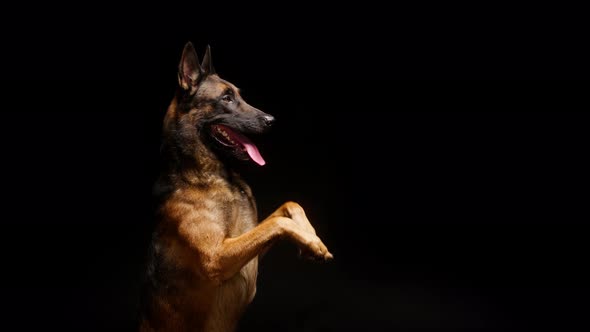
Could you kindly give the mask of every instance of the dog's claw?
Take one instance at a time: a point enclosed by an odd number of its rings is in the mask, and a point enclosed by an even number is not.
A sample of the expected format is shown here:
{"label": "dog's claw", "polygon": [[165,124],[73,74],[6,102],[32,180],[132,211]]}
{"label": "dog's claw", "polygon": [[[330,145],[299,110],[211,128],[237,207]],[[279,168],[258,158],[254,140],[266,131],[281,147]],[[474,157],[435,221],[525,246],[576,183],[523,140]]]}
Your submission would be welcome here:
{"label": "dog's claw", "polygon": [[314,254],[312,251],[307,251],[299,249],[298,256],[301,259],[305,259],[313,261],[329,261],[333,259],[333,255],[329,252],[328,251]]}

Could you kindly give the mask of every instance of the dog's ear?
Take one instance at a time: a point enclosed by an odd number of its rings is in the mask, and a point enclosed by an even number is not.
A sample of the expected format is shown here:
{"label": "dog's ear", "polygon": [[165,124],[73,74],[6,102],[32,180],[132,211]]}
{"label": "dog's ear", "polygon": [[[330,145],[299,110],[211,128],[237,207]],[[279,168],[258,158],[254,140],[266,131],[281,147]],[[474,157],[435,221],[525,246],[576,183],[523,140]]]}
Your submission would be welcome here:
{"label": "dog's ear", "polygon": [[181,88],[192,93],[196,92],[197,87],[199,80],[203,74],[203,70],[199,64],[199,60],[196,52],[192,43],[188,42],[184,48],[179,66],[178,77]]}
{"label": "dog's ear", "polygon": [[206,74],[214,74],[216,73],[212,63],[211,54],[211,50],[210,45],[208,45],[201,65],[202,68]]}

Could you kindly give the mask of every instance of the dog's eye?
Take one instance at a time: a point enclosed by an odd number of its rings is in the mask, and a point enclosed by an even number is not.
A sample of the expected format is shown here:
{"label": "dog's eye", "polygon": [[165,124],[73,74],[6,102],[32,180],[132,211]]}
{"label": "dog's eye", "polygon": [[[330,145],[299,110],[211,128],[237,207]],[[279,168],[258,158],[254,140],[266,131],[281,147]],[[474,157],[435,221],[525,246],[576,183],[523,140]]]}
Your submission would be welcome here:
{"label": "dog's eye", "polygon": [[225,102],[233,102],[233,96],[232,96],[228,94],[227,94],[223,96],[222,95],[222,100]]}

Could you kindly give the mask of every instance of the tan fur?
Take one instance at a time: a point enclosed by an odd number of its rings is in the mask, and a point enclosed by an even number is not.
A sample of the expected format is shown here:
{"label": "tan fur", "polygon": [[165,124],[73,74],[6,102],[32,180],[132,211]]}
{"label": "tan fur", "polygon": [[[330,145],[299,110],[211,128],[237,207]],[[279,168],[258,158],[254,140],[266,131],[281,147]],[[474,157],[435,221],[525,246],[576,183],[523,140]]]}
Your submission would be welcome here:
{"label": "tan fur", "polygon": [[[215,155],[198,141],[194,144],[200,151],[191,167],[177,169],[169,175],[173,188],[158,210],[158,224],[154,238],[154,247],[159,269],[155,275],[161,280],[149,294],[140,325],[139,331],[233,331],[246,307],[255,297],[258,262],[258,256],[280,238],[288,239],[301,248],[303,252],[320,259],[329,259],[333,257],[316,234],[300,205],[288,201],[267,218],[259,223],[254,199],[250,188],[235,172],[226,170]],[[181,117],[190,115],[180,115],[177,109],[178,102],[174,98],[164,119],[164,139]],[[229,85],[214,77],[212,84],[199,88],[199,94],[216,94]]]}

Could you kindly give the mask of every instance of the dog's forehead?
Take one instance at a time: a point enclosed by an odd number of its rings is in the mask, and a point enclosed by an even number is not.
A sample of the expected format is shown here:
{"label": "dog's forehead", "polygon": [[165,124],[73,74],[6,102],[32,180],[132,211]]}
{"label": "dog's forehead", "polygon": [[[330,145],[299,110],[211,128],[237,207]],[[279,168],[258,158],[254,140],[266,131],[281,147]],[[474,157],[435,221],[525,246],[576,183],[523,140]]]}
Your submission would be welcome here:
{"label": "dog's forehead", "polygon": [[236,86],[229,82],[222,79],[215,75],[216,76],[211,76],[207,78],[199,88],[199,93],[203,96],[218,96],[225,93],[228,89],[232,89],[235,92],[239,92],[239,90]]}
{"label": "dog's forehead", "polygon": [[229,82],[222,79],[218,79],[221,81],[217,84],[219,84],[219,87],[224,87],[226,90],[228,87],[230,88],[236,92],[239,92],[239,88],[238,88],[233,84]]}

